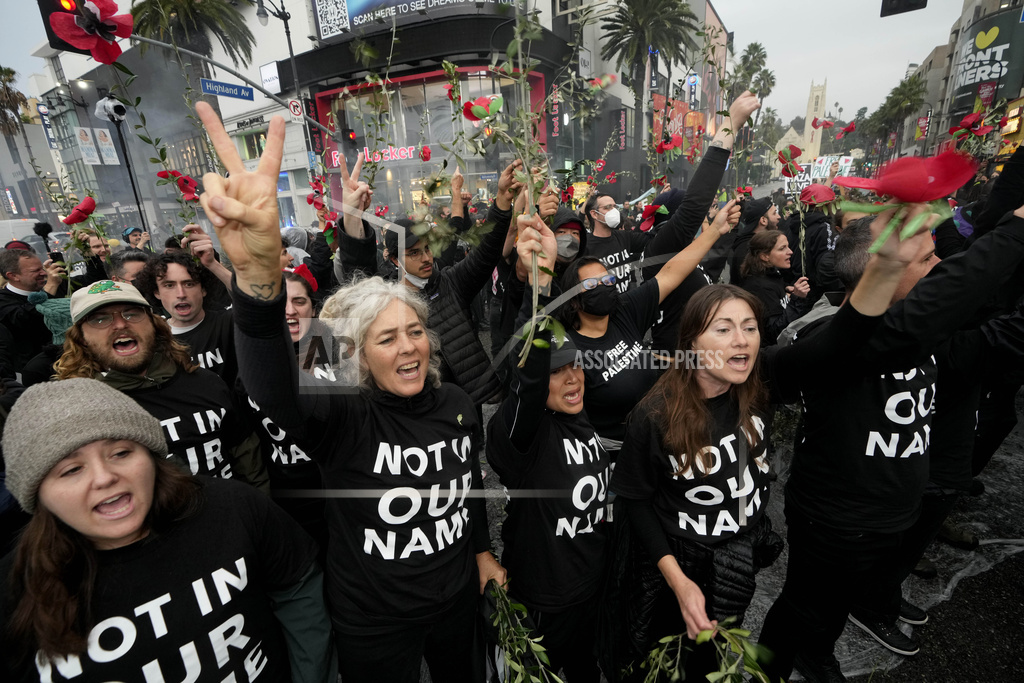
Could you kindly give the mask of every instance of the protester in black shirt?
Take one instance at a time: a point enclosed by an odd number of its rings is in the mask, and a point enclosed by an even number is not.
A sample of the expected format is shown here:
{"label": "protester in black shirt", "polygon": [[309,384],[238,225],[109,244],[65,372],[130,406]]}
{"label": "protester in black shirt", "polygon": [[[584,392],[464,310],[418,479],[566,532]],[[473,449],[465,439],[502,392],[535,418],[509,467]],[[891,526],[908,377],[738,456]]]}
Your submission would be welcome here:
{"label": "protester in black shirt", "polygon": [[607,450],[615,456],[622,440],[626,415],[651,387],[668,363],[654,358],[643,345],[645,333],[657,319],[659,304],[692,273],[718,238],[727,233],[739,218],[739,207],[733,200],[716,217],[715,224],[666,263],[653,278],[625,294],[619,294],[615,287],[616,280],[598,259],[585,258],[575,261],[568,267],[561,280],[562,293],[574,295],[559,308],[559,315],[568,334],[579,350],[587,388],[586,399],[587,414]]}
{"label": "protester in black shirt", "polygon": [[779,230],[767,230],[754,235],[749,243],[749,250],[741,268],[743,279],[742,287],[756,296],[762,302],[763,310],[761,345],[766,346],[774,344],[782,331],[793,321],[805,314],[809,309],[807,299],[810,289],[807,277],[800,277],[789,286],[782,273],[789,270],[793,252],[785,235]]}
{"label": "protester in black shirt", "polygon": [[637,261],[655,233],[622,229],[622,216],[613,197],[595,192],[588,200],[584,207],[584,214],[592,230],[583,256],[597,258],[615,276],[618,293],[626,293],[634,279],[631,263]]}
{"label": "protester in black shirt", "polygon": [[[760,384],[764,375],[773,401],[800,387],[822,382],[821,374],[808,371],[834,354],[853,354],[877,326],[913,254],[930,238],[925,234],[903,242],[892,236],[870,263],[849,302],[836,315],[826,337],[820,337],[801,349],[773,347],[759,360],[758,302],[751,294],[728,284],[704,289],[689,303],[681,323],[679,346],[689,352],[688,361],[666,373],[633,414],[612,486],[634,533],[632,593],[626,596],[633,653],[641,657],[653,641],[684,628],[691,639],[726,616],[742,616],[754,592],[755,562],[767,531],[760,524],[768,497],[768,465],[764,458],[768,397]],[[697,650],[687,673],[704,673],[711,653]],[[893,215],[887,211],[874,226],[878,235]]]}
{"label": "protester in black shirt", "polygon": [[236,397],[225,383],[212,372],[199,368],[189,360],[189,348],[175,340],[167,323],[152,312],[148,303],[131,284],[100,281],[74,293],[71,299],[71,324],[66,333],[63,354],[55,366],[57,379],[94,378],[127,394],[162,422],[170,456],[193,473],[228,478],[238,477],[269,494],[269,483],[259,452],[259,439],[248,427],[237,406]]}
{"label": "protester in black shirt", "polygon": [[[827,251],[833,250],[838,233],[833,229],[830,219],[825,213],[824,207],[835,200],[835,193],[823,184],[812,184],[802,190],[798,198],[804,212],[798,211],[779,224],[779,229],[785,234],[794,251],[791,269],[796,277],[807,276],[811,285],[810,303],[813,305],[825,290],[823,283],[818,282],[818,265],[821,258]],[[801,245],[801,227],[804,237]],[[805,250],[807,263],[803,262]]]}
{"label": "protester in black shirt", "polygon": [[[771,673],[777,678],[787,678],[794,664],[809,676],[844,680],[832,651],[852,606],[864,607],[865,586],[884,583],[883,591],[902,580],[895,566],[906,533],[920,517],[921,499],[929,478],[928,442],[932,435],[931,414],[937,376],[933,350],[956,330],[971,325],[980,312],[1007,293],[1006,281],[1016,283],[1009,291],[1019,296],[1019,270],[1024,257],[1024,208],[963,253],[936,265],[933,244],[924,244],[893,297],[893,306],[868,344],[841,363],[828,362],[807,371],[827,375],[830,383],[805,387],[787,398],[801,401],[803,412],[802,439],[796,445],[785,498],[790,552],[786,584],[766,618],[760,641],[776,651]],[[794,345],[811,342],[834,323],[823,323],[801,329]],[[877,623],[896,618],[897,604],[890,615],[874,614],[869,617]],[[837,254],[836,271],[843,277],[848,268]],[[901,300],[914,288],[913,306]],[[908,653],[917,649],[912,641]]]}
{"label": "protester in black shirt", "polygon": [[32,517],[14,552],[0,566],[0,676],[5,682],[107,680],[247,680],[257,673],[271,681],[326,683],[331,680],[329,623],[323,601],[322,572],[314,561],[315,546],[299,527],[264,496],[241,484],[186,475],[164,459],[167,449],[160,423],[131,399],[93,379],[76,379],[30,387],[13,407],[3,435],[9,490]]}
{"label": "protester in black shirt", "polygon": [[730,283],[742,286],[744,277],[742,270],[742,265],[747,256],[750,241],[755,234],[770,230],[776,230],[781,219],[777,209],[769,198],[747,200],[744,206],[740,225],[733,243],[730,261]]}
{"label": "protester in black shirt", "polygon": [[[608,541],[605,521],[610,462],[583,410],[585,391],[582,372],[576,365],[576,348],[567,339],[557,351],[549,346],[531,347],[523,369],[510,362],[510,392],[488,426],[487,461],[498,474],[509,498],[501,534],[504,541],[503,565],[510,571],[509,592],[527,607],[549,657],[552,673],[564,667],[566,679],[574,683],[600,680],[595,651],[596,623]],[[535,214],[532,220],[520,218],[520,234],[517,249],[521,262],[527,263],[536,255],[540,266],[553,271],[558,247],[554,233]],[[552,276],[541,271],[537,285],[541,307],[553,302]],[[516,327],[522,326],[532,315],[532,292],[526,287]],[[538,338],[552,343],[549,333],[543,333]]]}
{"label": "protester in black shirt", "polygon": [[[161,306],[168,316],[168,322],[174,335],[191,349],[194,362],[203,368],[215,372],[228,386],[233,386],[237,373],[237,362],[234,349],[232,316],[230,312],[213,308],[207,309],[207,286],[213,284],[214,277],[209,270],[197,263],[187,251],[164,253],[152,259],[136,278],[139,290],[153,306]],[[197,239],[190,234],[185,240]]]}
{"label": "protester in black shirt", "polygon": [[276,188],[285,124],[279,116],[272,119],[259,169],[248,173],[214,111],[203,102],[196,107],[231,178],[230,184],[214,174],[206,174],[201,201],[236,272],[236,337],[242,381],[275,423],[311,444],[310,455],[320,465],[328,488],[355,491],[356,495],[329,499],[328,593],[339,652],[339,670],[345,682],[415,680],[424,656],[434,680],[475,681],[483,675],[472,644],[477,598],[492,578],[504,584],[504,571],[488,550],[486,514],[482,498],[472,495],[482,487],[476,448],[482,434],[473,402],[460,387],[440,383],[436,339],[426,328],[427,303],[409,287],[373,278],[338,291],[325,303],[323,316],[337,322],[336,333],[350,338],[357,353],[346,365],[358,375],[358,393],[346,393],[300,373],[283,320],[285,303],[276,245],[279,239]]}
{"label": "protester in black shirt", "polygon": [[149,232],[145,231],[138,227],[134,226],[125,229],[122,233],[122,240],[127,242],[127,250],[142,251],[152,254],[153,250],[150,241],[151,238]]}
{"label": "protester in black shirt", "polygon": [[[247,392],[239,379],[235,386],[243,397],[242,402],[250,408],[260,440],[264,462],[269,475],[271,496],[287,512],[314,538],[320,548],[320,559],[325,557],[327,545],[327,528],[324,497],[313,492],[322,492],[323,482],[320,470],[307,453],[308,446],[275,424],[272,419]],[[319,286],[308,270],[302,275],[286,270],[284,275],[287,294],[285,321],[301,368],[313,376],[334,381],[335,376],[329,362],[333,348],[333,336],[325,324],[317,319],[313,285]]]}

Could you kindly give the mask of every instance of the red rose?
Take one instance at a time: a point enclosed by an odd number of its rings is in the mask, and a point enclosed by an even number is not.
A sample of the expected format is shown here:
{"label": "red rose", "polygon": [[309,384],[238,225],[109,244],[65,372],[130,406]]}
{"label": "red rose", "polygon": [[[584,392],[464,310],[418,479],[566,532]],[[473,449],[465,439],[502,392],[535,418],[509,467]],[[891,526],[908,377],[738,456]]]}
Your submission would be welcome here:
{"label": "red rose", "polygon": [[604,170],[606,163],[604,159],[600,159],[595,162],[595,171],[599,172]]}
{"label": "red rose", "polygon": [[428,145],[421,148],[419,156],[423,162],[429,162],[431,158],[431,151]]}
{"label": "red rose", "polygon": [[63,222],[68,225],[80,223],[86,220],[96,208],[96,203],[93,197],[87,196],[84,200],[77,205]]}
{"label": "red rose", "polygon": [[111,64],[115,62],[122,52],[115,38],[128,38],[132,33],[133,19],[130,14],[116,14],[118,7],[114,0],[89,0],[79,2],[76,12],[55,12],[49,15],[50,25],[56,35],[74,47],[90,51],[91,56],[100,63]]}
{"label": "red rose", "polygon": [[902,202],[927,202],[942,198],[956,191],[974,175],[976,168],[974,160],[960,153],[949,151],[930,158],[912,157],[901,158],[882,168],[877,178],[837,177],[834,182],[839,186],[873,190],[880,196],[889,195]]}

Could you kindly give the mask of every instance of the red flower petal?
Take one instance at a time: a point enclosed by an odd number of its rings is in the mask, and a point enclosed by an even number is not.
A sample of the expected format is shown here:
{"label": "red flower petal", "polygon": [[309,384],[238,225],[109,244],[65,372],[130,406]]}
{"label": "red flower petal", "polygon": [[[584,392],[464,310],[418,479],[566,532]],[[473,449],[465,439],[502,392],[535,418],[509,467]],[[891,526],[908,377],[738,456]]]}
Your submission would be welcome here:
{"label": "red flower petal", "polygon": [[836,177],[835,182],[841,186],[873,190],[880,195],[890,195],[902,202],[927,202],[942,198],[956,191],[974,175],[976,168],[975,160],[956,152],[945,152],[932,158],[911,157],[901,158],[882,168],[877,178]]}
{"label": "red flower petal", "polygon": [[420,151],[420,157],[423,162],[429,162],[431,158],[431,151],[429,146],[423,146]]}
{"label": "red flower petal", "polygon": [[168,179],[170,175],[168,171],[164,170],[157,172],[157,176],[160,178],[164,179]]}
{"label": "red flower petal", "polygon": [[473,102],[466,102],[463,107],[463,114],[465,118],[471,121],[478,121],[481,119],[472,113]]}
{"label": "red flower petal", "polygon": [[673,148],[680,148],[681,150],[683,144],[681,135],[675,134],[671,136],[671,143]]}

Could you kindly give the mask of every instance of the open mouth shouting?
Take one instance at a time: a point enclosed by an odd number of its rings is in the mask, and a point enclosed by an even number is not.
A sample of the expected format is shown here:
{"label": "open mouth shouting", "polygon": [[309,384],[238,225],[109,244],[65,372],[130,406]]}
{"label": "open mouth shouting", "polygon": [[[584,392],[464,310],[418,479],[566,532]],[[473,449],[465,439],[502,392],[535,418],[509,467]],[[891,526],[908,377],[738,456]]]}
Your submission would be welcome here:
{"label": "open mouth shouting", "polygon": [[132,495],[126,492],[113,496],[102,501],[92,508],[103,517],[112,520],[122,518],[130,514],[134,509],[134,503]]}
{"label": "open mouth shouting", "polygon": [[128,356],[133,355],[139,351],[139,343],[135,338],[129,335],[120,335],[113,341],[113,349],[116,354],[120,356]]}
{"label": "open mouth shouting", "polygon": [[728,367],[739,372],[745,372],[749,368],[750,362],[750,356],[746,354],[739,354],[731,357],[727,360]]}
{"label": "open mouth shouting", "polygon": [[581,402],[582,396],[578,390],[573,392],[564,394],[563,399],[566,403],[573,406],[577,405]]}
{"label": "open mouth shouting", "polygon": [[412,361],[414,362],[407,363],[400,366],[397,371],[400,377],[404,380],[412,381],[420,379],[420,361]]}

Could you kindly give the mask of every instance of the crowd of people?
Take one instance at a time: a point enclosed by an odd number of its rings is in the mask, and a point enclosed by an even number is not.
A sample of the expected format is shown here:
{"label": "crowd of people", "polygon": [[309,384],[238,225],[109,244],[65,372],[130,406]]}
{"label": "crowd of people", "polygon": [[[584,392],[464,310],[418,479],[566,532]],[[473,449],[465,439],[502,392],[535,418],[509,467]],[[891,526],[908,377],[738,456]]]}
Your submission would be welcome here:
{"label": "crowd of people", "polygon": [[[372,188],[360,178],[361,161],[342,169],[341,217],[335,234],[279,227],[276,194],[285,123],[272,120],[258,168],[248,171],[212,108],[196,106],[228,175],[206,174],[200,203],[220,242],[195,224],[160,251],[140,229],[126,229],[115,252],[100,232],[80,231],[85,266],[69,276],[62,262],[11,243],[0,254],[0,409],[4,482],[0,497],[0,678],[6,681],[206,680],[418,682],[424,660],[434,682],[489,681],[479,612],[482,596],[495,585],[525,607],[553,671],[571,683],[636,680],[643,657],[665,636],[684,633],[689,640],[748,610],[759,572],[789,548],[785,582],[757,638],[771,655],[759,663],[772,680],[845,681],[833,649],[848,619],[895,653],[914,655],[921,647],[898,623],[924,624],[928,613],[903,599],[901,588],[961,495],[978,491],[977,475],[1016,421],[1013,404],[1024,347],[1024,152],[940,224],[925,205],[894,206],[874,215],[834,214],[832,177],[791,197],[720,196],[735,136],[761,104],[745,92],[733,104],[685,188],[664,190],[644,215],[597,190],[576,210],[549,187],[533,199],[518,160],[499,173],[494,201],[480,207],[454,174],[451,204],[438,217],[457,235],[479,222],[491,226],[476,246],[433,253],[421,222],[371,220]],[[774,491],[772,418],[795,405],[801,422],[785,491]],[[490,535],[482,461],[505,489],[500,558]],[[714,645],[694,643],[682,666],[695,680],[716,669]],[[785,495],[785,528],[774,528],[766,511],[770,495]],[[490,349],[479,333],[489,323]]]}

